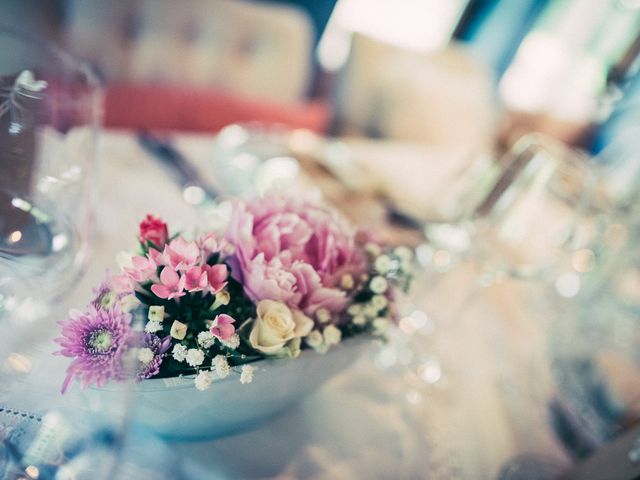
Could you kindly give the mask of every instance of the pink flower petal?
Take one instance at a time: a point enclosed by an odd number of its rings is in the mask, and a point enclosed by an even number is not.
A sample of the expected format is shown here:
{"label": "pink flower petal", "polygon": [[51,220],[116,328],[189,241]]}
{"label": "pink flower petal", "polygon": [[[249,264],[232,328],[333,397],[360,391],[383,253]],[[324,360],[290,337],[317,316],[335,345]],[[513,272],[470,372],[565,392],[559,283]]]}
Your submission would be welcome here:
{"label": "pink flower petal", "polygon": [[226,341],[227,340],[235,333],[235,328],[234,326],[229,324],[224,324],[226,325],[221,325],[219,328],[219,338]]}
{"label": "pink flower petal", "polygon": [[151,290],[154,294],[160,298],[167,299],[169,298],[172,292],[167,286],[159,284],[155,284],[151,286]]}
{"label": "pink flower petal", "polygon": [[236,321],[234,318],[229,315],[225,314],[220,314],[215,317],[212,327],[210,328],[210,332],[215,336],[225,341],[229,339],[235,332],[235,328],[232,324]]}
{"label": "pink flower petal", "polygon": [[160,279],[163,284],[169,287],[177,287],[180,279],[178,273],[174,270],[168,267],[164,267],[160,274]]}

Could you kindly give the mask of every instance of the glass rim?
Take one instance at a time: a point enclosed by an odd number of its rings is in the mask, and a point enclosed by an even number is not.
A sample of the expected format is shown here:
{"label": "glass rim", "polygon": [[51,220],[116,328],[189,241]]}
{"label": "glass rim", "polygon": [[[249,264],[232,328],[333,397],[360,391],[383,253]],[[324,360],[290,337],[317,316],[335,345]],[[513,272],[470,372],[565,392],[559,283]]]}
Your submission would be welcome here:
{"label": "glass rim", "polygon": [[101,81],[93,70],[89,63],[81,59],[60,46],[52,42],[41,36],[25,32],[19,29],[0,23],[0,37],[4,36],[12,38],[41,52],[44,50],[45,54],[50,55],[61,60],[65,67],[75,71],[83,75],[87,85],[91,90],[92,94],[102,94],[103,86]]}

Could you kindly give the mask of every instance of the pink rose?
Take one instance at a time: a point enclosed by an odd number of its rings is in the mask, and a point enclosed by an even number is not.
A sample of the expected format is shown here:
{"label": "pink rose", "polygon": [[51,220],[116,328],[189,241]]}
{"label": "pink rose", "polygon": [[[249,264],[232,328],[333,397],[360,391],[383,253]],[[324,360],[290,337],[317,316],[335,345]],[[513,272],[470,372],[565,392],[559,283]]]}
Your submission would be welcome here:
{"label": "pink rose", "polygon": [[168,229],[166,224],[159,218],[148,214],[144,220],[143,219],[139,226],[139,238],[142,244],[146,244],[149,242],[162,249],[168,238]]}
{"label": "pink rose", "polygon": [[331,312],[338,312],[344,309],[349,300],[346,291],[340,288],[340,280],[346,273],[354,277],[366,271],[366,259],[356,244],[355,229],[333,209],[313,199],[303,199],[274,195],[235,204],[225,238],[237,248],[231,260],[234,276],[242,282],[246,293],[255,302],[266,299],[280,301],[300,310],[310,316],[319,308],[325,308]]}

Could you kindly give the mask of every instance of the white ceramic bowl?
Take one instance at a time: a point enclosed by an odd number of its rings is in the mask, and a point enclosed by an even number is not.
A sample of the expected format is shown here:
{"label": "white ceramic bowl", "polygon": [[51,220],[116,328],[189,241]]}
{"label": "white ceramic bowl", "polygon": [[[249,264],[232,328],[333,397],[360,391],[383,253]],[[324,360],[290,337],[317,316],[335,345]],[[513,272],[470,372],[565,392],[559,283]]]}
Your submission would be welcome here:
{"label": "white ceramic bowl", "polygon": [[[265,360],[253,363],[255,370],[253,382],[241,385],[238,372],[234,372],[224,379],[215,381],[207,391],[199,391],[194,387],[193,376],[167,379],[149,379],[137,384],[132,391],[132,422],[171,441],[190,441],[212,439],[254,428],[303,399],[331,378],[348,369],[366,349],[375,343],[369,335],[346,340],[325,354],[320,354],[307,349],[296,359]],[[120,386],[91,390],[91,396],[105,406],[122,404],[116,401],[124,393]]]}

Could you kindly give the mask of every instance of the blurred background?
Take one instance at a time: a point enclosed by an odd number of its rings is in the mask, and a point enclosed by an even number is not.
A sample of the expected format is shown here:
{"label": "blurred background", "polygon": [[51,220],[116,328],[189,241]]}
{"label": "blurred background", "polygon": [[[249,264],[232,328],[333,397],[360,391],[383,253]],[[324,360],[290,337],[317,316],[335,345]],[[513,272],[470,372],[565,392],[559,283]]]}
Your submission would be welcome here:
{"label": "blurred background", "polygon": [[[639,422],[640,271],[638,198],[640,185],[640,0],[145,0],[0,0],[0,24],[43,38],[88,63],[104,88],[104,125],[109,133],[101,137],[102,181],[112,197],[100,207],[97,255],[109,259],[141,211],[166,211],[177,220],[192,220],[155,190],[165,179],[135,147],[142,131],[162,132],[165,151],[169,137],[186,158],[226,187],[225,195],[260,189],[264,177],[244,169],[249,153],[260,160],[294,156],[318,186],[326,173],[341,185],[333,200],[364,224],[385,226],[378,231],[414,247],[420,271],[417,290],[424,303],[405,324],[404,333],[419,333],[420,343],[412,360],[393,359],[413,384],[405,400],[415,406],[422,401],[417,392],[429,399],[429,427],[441,424],[443,432],[460,432],[457,441],[471,446],[469,430],[486,432],[471,449],[499,463],[515,451],[538,450],[544,441],[532,434],[531,425],[551,425],[551,453],[562,443],[571,460],[582,459]],[[496,442],[492,404],[468,405],[467,390],[498,384],[498,396],[510,405],[509,435]],[[8,144],[11,132],[1,130],[0,143],[0,187],[14,187]],[[0,56],[7,65],[24,62],[19,51],[0,44]],[[460,358],[467,345],[485,348],[473,353],[478,365]],[[443,410],[471,412],[457,425]],[[497,370],[496,379],[482,370],[483,361]],[[184,188],[183,197],[189,208],[197,204]],[[447,395],[453,391],[464,393],[455,405]],[[479,265],[455,269],[469,258]],[[425,334],[427,327],[438,332],[437,341]],[[304,154],[313,157],[322,168],[305,161]],[[536,467],[544,464],[536,458],[526,460]],[[494,304],[487,300],[500,285]],[[508,284],[506,279],[530,282]]]}
{"label": "blurred background", "polygon": [[[90,61],[108,87],[106,124],[110,126],[154,126],[185,129],[212,130],[237,120],[260,117],[334,133],[355,132],[369,136],[408,139],[433,144],[485,142],[489,132],[497,132],[499,141],[507,142],[524,131],[542,131],[596,153],[603,149],[617,133],[638,122],[638,94],[637,54],[640,49],[640,3],[634,0],[527,0],[500,2],[496,0],[403,0],[391,3],[383,0],[313,0],[250,1],[240,0],[129,1],[69,0],[4,0],[0,6],[0,22],[49,38],[81,58]],[[170,120],[157,105],[168,102],[197,108],[197,115],[172,115]],[[136,109],[127,108],[130,97],[145,95]],[[158,90],[139,90],[140,85],[156,86]]]}
{"label": "blurred background", "polygon": [[[640,118],[640,78],[637,59],[640,48],[640,2],[633,0],[529,0],[499,2],[495,0],[403,0],[392,3],[382,0],[184,0],[180,2],[143,0],[102,2],[98,0],[4,0],[0,5],[0,22],[49,39],[91,64],[106,87],[105,127],[215,132],[232,123],[253,121],[274,122],[327,134],[401,141],[412,146],[397,157],[393,181],[376,179],[392,198],[398,181],[404,184],[403,198],[395,200],[420,217],[426,204],[433,203],[435,193],[423,193],[420,176],[413,175],[418,167],[429,163],[427,175],[444,184],[481,155],[500,153],[526,132],[541,132],[594,155],[621,196],[634,195],[640,163],[633,147]],[[388,163],[373,152],[365,161],[369,170],[386,175]],[[614,142],[616,154],[599,154]]]}
{"label": "blurred background", "polygon": [[[628,153],[635,138],[632,128],[640,123],[638,57],[640,49],[640,3],[634,0],[527,0],[500,2],[496,0],[404,0],[392,3],[382,0],[185,0],[179,2],[142,0],[104,2],[97,0],[4,0],[0,6],[0,22],[46,38],[90,63],[106,85],[105,122],[106,127],[173,129],[212,132],[234,122],[269,121],[335,135],[354,135],[427,145],[441,159],[438,168],[443,176],[469,163],[469,157],[507,148],[524,133],[537,130],[596,155],[615,141],[622,156],[600,155],[596,160],[603,164],[615,163],[617,188],[628,191],[637,181],[637,157]],[[410,195],[418,196],[419,185],[408,185]]]}

